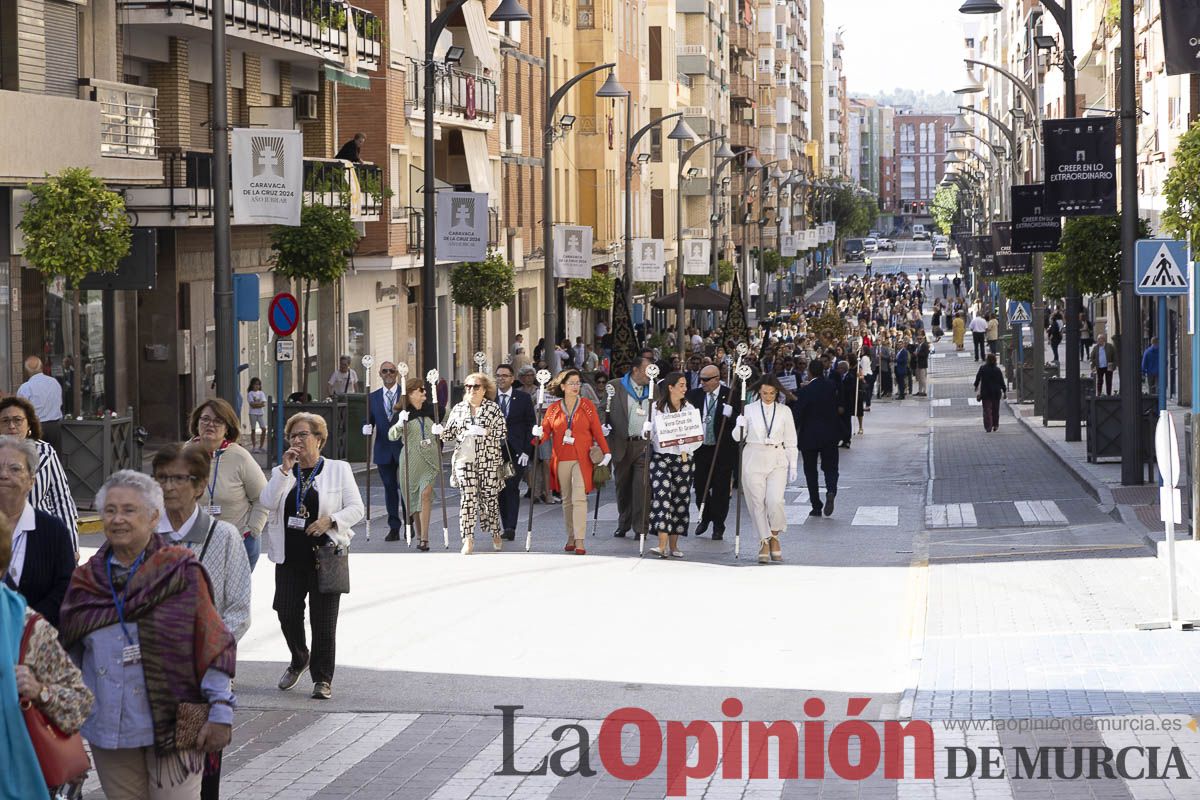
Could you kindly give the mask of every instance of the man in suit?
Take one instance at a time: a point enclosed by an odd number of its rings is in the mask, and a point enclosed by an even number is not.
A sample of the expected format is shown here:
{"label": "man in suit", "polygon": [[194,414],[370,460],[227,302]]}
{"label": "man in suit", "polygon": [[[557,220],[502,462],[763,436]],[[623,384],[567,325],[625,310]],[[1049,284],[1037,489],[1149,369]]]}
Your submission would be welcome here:
{"label": "man in suit", "polygon": [[384,489],[389,531],[384,541],[399,541],[400,531],[408,514],[401,515],[401,501],[398,484],[398,472],[402,451],[403,441],[391,442],[387,434],[394,423],[398,411],[395,406],[403,399],[399,385],[396,364],[384,360],[379,371],[383,386],[369,394],[368,421],[375,435],[373,458]]}
{"label": "man in suit", "polygon": [[611,431],[608,437],[614,471],[619,512],[618,526],[613,536],[624,537],[631,529],[644,534],[646,526],[646,500],[644,488],[648,442],[641,437],[644,426],[649,420],[650,405],[653,400],[653,391],[645,368],[652,361],[644,355],[635,358],[628,373],[620,380],[613,383],[616,392],[613,398],[610,420]]}
{"label": "man in suit", "polygon": [[687,379],[687,385],[690,392],[701,388],[701,368],[702,362],[698,356],[690,356],[687,362],[687,368],[684,373]]}
{"label": "man in suit", "polygon": [[[722,425],[724,420],[734,418],[741,413],[740,404],[732,399],[730,389],[720,384],[720,369],[714,365],[706,365],[700,371],[700,387],[687,392],[686,399],[691,405],[700,410],[705,429],[705,442],[695,453],[695,468],[693,474],[693,485],[697,503],[703,505],[703,513],[695,532],[698,537],[706,532],[711,522],[713,526],[712,540],[723,539],[732,488],[732,481],[737,459],[737,447],[732,435],[734,426],[731,421]],[[712,477],[707,496],[703,495],[711,468]]]}
{"label": "man in suit", "polygon": [[537,423],[533,397],[528,393],[514,389],[515,372],[512,365],[503,364],[496,368],[495,378],[497,393],[496,401],[506,419],[507,431],[505,458],[512,457],[515,475],[506,482],[499,495],[500,513],[503,531],[502,538],[511,541],[515,539],[520,507],[520,484],[533,452],[532,429]]}
{"label": "man in suit", "polygon": [[907,348],[907,342],[902,342],[897,345],[895,359],[895,373],[898,395],[897,399],[903,400],[905,397],[910,366],[911,354]]}
{"label": "man in suit", "polygon": [[[809,366],[810,382],[797,391],[797,398],[792,405],[798,445],[802,457],[812,510],[809,516],[832,515],[837,491],[839,455],[838,444],[841,434],[841,422],[839,418],[840,386],[833,380],[822,380],[824,369],[820,360],[814,359]],[[824,503],[819,495],[818,460],[825,477],[826,493]]]}
{"label": "man in suit", "polygon": [[837,390],[837,413],[839,421],[840,446],[848,450],[851,444],[852,428],[852,421],[855,411],[855,399],[854,390],[856,376],[851,374],[850,363],[845,360],[839,360],[834,371],[829,376]]}

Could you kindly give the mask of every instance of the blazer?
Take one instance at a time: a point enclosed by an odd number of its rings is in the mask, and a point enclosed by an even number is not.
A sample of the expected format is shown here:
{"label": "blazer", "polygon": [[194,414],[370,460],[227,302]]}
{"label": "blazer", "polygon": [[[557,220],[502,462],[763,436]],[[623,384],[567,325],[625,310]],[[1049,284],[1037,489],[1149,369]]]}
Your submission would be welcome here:
{"label": "blazer", "polygon": [[[319,516],[330,516],[335,525],[326,533],[337,545],[348,546],[354,534],[352,527],[365,517],[364,505],[351,468],[348,462],[326,458],[322,469],[315,478],[314,485],[319,497]],[[278,564],[283,563],[286,519],[288,515],[285,502],[296,482],[294,471],[282,472],[282,464],[272,469],[270,479],[260,498],[260,502],[269,509],[268,523],[263,532],[269,561]]]}
{"label": "blazer", "polygon": [[[610,423],[612,431],[608,439],[614,461],[620,461],[624,458],[628,444],[629,412],[628,406],[630,397],[623,384],[623,380],[613,380],[609,382],[616,388],[611,407]],[[647,414],[643,419],[649,422],[649,406],[653,399],[652,390],[644,404]]]}
{"label": "blazer", "polygon": [[[731,454],[736,452],[733,436],[734,424],[737,418],[742,412],[740,399],[733,398],[729,387],[721,385],[718,394],[719,405],[714,412],[716,416],[715,429],[718,440],[721,445],[721,452]],[[689,404],[701,411],[702,420],[704,411],[707,393],[701,388],[688,391],[685,398]],[[723,436],[721,435],[722,415],[721,405],[728,404],[733,408],[733,412],[726,422]]]}
{"label": "blazer", "polygon": [[[510,453],[514,461],[523,453],[532,457],[532,428],[537,424],[533,398],[514,384],[511,390],[511,398],[506,423],[507,428],[506,437],[508,447],[503,456],[507,459]],[[499,406],[499,395],[496,401]]]}
{"label": "blazer", "polygon": [[585,488],[585,493],[590,493],[594,488],[592,479],[593,467],[589,455],[593,442],[605,453],[610,453],[609,446],[602,432],[600,415],[595,406],[590,400],[581,396],[572,421],[573,444],[567,444],[563,441],[567,426],[566,412],[561,399],[552,404],[544,415],[542,440],[552,439],[552,450],[550,480],[552,489],[559,492],[558,465],[560,461],[576,460],[579,465]]}
{"label": "blazer", "polygon": [[75,552],[70,533],[61,520],[42,511],[34,510],[35,528],[26,534],[24,559],[19,582],[15,587],[33,609],[44,617],[54,626],[58,627],[60,608],[75,567]]}
{"label": "blazer", "polygon": [[907,374],[909,368],[910,354],[906,347],[899,347],[896,352],[895,361],[895,373],[899,375]]}
{"label": "blazer", "polygon": [[[391,441],[386,434],[394,422],[394,414],[391,409],[386,408],[384,388],[380,387],[369,394],[368,421],[374,426],[375,436],[373,451],[373,460],[376,465],[393,465],[399,463],[402,452],[402,441]],[[397,401],[401,397],[398,383],[395,388]]]}
{"label": "blazer", "polygon": [[839,384],[831,380],[814,379],[797,391],[795,402],[791,402],[799,450],[816,450],[835,445],[842,439],[843,429],[837,410],[839,403]]}

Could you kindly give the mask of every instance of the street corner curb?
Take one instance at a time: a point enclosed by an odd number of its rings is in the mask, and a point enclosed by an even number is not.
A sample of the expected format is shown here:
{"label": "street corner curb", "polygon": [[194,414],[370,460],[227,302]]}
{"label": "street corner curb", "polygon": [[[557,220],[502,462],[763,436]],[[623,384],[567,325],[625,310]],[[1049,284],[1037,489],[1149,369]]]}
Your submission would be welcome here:
{"label": "street corner curb", "polygon": [[[1119,510],[1124,521],[1128,524],[1129,518],[1116,502],[1110,489],[1106,485],[1094,483],[1093,477],[1078,465],[1073,455],[1059,443],[1048,436],[1039,424],[1035,425],[1032,417],[1027,417],[1021,414],[1019,405],[1006,400],[1006,404],[1017,420],[1028,429],[1043,446],[1065,467],[1071,472],[1076,479],[1096,500],[1105,514],[1115,508]],[[1130,509],[1129,516],[1136,517]]]}

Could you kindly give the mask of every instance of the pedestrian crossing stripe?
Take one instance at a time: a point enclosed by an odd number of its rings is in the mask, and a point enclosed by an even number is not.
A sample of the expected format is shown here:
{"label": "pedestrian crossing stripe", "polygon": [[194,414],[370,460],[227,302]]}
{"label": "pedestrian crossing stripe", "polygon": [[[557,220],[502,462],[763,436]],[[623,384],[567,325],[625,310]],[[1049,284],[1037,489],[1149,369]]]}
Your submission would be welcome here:
{"label": "pedestrian crossing stripe", "polygon": [[1023,303],[1017,303],[1010,317],[1010,323],[1018,323],[1027,324],[1031,321],[1030,316]]}

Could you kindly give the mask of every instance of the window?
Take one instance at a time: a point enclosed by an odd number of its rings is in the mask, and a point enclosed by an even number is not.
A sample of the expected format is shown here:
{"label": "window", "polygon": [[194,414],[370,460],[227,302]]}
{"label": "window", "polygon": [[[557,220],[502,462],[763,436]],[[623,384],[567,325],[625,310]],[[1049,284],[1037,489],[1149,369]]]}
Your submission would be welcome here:
{"label": "window", "polygon": [[518,321],[517,325],[518,329],[528,329],[530,326],[530,311],[533,305],[534,293],[534,289],[521,289],[518,293]]}
{"label": "window", "polygon": [[[662,162],[662,144],[663,140],[662,125],[656,125],[651,130],[649,134],[650,140],[650,148],[651,160],[656,163]],[[662,108],[650,108],[650,119],[658,119],[662,114]]]}
{"label": "window", "polygon": [[664,239],[664,193],[662,189],[653,189],[651,193],[651,238],[660,239]]}
{"label": "window", "polygon": [[662,28],[659,26],[651,26],[649,32],[649,80],[663,80],[663,65]]}
{"label": "window", "polygon": [[58,0],[48,0],[44,6],[45,56],[45,94],[77,98],[79,94],[78,80],[79,74],[78,18],[80,7],[72,3]]}

